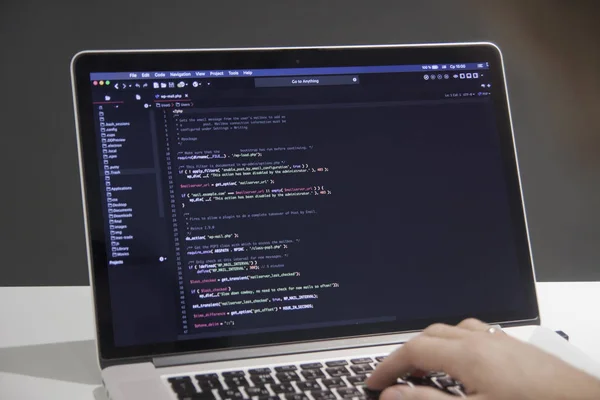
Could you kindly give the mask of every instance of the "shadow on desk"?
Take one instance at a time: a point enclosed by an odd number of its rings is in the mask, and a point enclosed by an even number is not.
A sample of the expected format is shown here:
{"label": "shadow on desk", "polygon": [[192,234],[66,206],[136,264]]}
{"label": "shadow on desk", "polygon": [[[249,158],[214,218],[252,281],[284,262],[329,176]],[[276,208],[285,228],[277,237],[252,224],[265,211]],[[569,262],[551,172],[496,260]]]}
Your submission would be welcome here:
{"label": "shadow on desk", "polygon": [[97,364],[95,342],[91,341],[84,341],[57,343],[6,348],[0,348],[0,372],[5,372],[50,379],[87,384],[101,384],[100,372]]}

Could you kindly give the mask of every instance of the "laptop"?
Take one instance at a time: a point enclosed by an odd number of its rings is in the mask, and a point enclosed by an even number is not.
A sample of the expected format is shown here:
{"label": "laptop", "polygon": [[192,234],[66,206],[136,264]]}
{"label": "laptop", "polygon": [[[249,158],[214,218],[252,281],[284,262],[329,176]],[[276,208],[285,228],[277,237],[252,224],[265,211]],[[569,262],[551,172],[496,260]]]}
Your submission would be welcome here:
{"label": "laptop", "polygon": [[109,399],[193,399],[212,400],[251,399],[320,400],[365,397],[361,384],[384,356],[433,322],[454,324],[469,316],[502,326],[540,324],[534,285],[535,281],[501,53],[493,43],[230,49],[121,51],[83,51],[72,59],[72,76],[89,267],[96,316],[98,360]]}

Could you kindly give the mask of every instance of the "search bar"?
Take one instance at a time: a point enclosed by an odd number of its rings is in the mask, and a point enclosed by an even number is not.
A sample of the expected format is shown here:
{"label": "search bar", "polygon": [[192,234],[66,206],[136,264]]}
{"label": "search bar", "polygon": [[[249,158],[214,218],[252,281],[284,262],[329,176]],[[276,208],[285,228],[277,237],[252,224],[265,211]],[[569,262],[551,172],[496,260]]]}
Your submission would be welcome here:
{"label": "search bar", "polygon": [[297,87],[320,86],[343,85],[350,85],[359,84],[359,77],[356,75],[328,75],[326,76],[304,76],[300,77],[296,76],[288,77],[277,77],[255,78],[255,87]]}

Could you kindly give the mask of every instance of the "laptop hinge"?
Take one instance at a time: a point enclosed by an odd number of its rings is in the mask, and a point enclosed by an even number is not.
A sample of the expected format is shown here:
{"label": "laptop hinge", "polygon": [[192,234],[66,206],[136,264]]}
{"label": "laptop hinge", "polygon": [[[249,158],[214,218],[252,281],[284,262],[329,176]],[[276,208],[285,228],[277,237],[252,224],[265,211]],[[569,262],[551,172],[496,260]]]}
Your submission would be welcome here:
{"label": "laptop hinge", "polygon": [[415,336],[419,332],[410,332],[408,333],[359,337],[353,338],[313,341],[300,343],[284,344],[215,351],[157,357],[152,359],[156,368],[191,364],[195,364],[256,358],[288,355],[324,351],[337,350],[366,347],[399,344],[404,342]]}

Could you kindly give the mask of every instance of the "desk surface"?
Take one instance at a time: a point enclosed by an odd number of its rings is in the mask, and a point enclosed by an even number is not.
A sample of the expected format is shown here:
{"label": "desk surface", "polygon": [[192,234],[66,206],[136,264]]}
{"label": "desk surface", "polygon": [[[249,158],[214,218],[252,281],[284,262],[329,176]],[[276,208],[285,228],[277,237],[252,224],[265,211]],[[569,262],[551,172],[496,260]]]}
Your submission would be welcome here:
{"label": "desk surface", "polygon": [[[5,400],[20,399],[54,399],[67,400],[72,399],[93,400],[92,390],[101,382],[95,358],[93,317],[90,288],[86,287],[36,287],[32,288],[0,288],[0,319],[2,326],[0,333],[0,398]],[[571,343],[600,363],[600,314],[597,309],[600,299],[600,282],[579,283],[539,283],[537,288],[543,326],[562,330],[570,336]]]}

